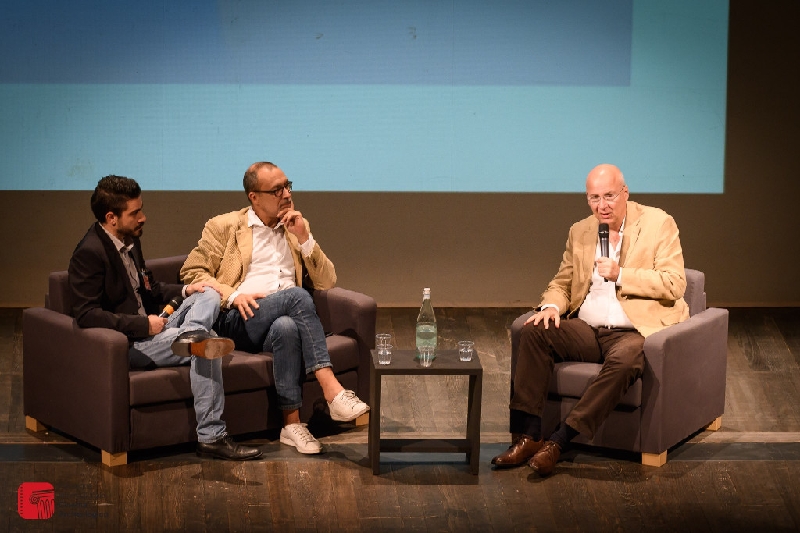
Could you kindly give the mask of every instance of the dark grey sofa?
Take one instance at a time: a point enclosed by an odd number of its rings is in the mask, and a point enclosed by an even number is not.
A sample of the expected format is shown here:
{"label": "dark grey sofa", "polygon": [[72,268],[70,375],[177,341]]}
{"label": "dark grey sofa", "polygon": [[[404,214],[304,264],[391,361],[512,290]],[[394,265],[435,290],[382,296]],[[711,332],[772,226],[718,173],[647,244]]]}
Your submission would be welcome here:
{"label": "dark grey sofa", "polygon": [[[628,391],[618,406],[601,426],[591,441],[582,436],[577,437],[575,442],[642,453],[642,464],[657,466],[665,464],[668,449],[702,428],[719,429],[724,411],[727,357],[728,310],[706,307],[705,276],[701,271],[686,269],[687,285],[684,297],[689,306],[690,318],[686,321],[669,327],[648,337],[644,346],[646,364],[643,375]],[[566,416],[599,372],[601,365],[581,362],[556,363],[542,420],[544,434],[549,435]],[[511,389],[513,394],[513,379],[518,353],[521,328],[532,311],[516,319],[511,327],[512,345],[511,374],[512,378]]]}
{"label": "dark grey sofa", "polygon": [[[102,328],[80,329],[69,314],[71,296],[65,271],[51,273],[45,307],[25,309],[23,313],[23,394],[27,428],[35,432],[49,426],[101,450],[103,463],[110,465],[125,464],[129,451],[194,441],[196,425],[188,366],[170,367],[151,370],[128,370],[128,339],[119,332]],[[377,308],[375,300],[363,294],[338,288],[313,293],[318,314],[328,335],[327,343],[335,373],[344,387],[354,390],[360,398],[369,398],[368,360],[374,341]],[[282,414],[278,408],[272,373],[272,357],[270,353],[253,354],[235,351],[223,359],[223,377],[225,392],[225,409],[223,417],[232,435],[282,427]],[[304,403],[301,409],[301,419],[308,420],[315,410],[327,410],[320,385],[310,376],[303,386]],[[157,280],[177,282],[179,270],[185,259],[185,255],[147,261]]]}

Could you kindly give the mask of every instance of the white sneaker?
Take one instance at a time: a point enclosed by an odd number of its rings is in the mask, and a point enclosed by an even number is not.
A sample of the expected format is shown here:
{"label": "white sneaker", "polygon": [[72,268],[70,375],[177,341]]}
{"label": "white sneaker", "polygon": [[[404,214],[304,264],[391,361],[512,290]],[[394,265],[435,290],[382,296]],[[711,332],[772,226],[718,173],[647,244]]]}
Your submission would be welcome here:
{"label": "white sneaker", "polygon": [[369,411],[369,406],[360,400],[353,391],[344,389],[328,404],[331,418],[335,421],[352,421]]}
{"label": "white sneaker", "polygon": [[296,423],[283,427],[280,434],[280,442],[289,445],[296,447],[299,452],[305,454],[316,454],[321,453],[322,449],[321,443],[311,434],[307,428],[305,423]]}

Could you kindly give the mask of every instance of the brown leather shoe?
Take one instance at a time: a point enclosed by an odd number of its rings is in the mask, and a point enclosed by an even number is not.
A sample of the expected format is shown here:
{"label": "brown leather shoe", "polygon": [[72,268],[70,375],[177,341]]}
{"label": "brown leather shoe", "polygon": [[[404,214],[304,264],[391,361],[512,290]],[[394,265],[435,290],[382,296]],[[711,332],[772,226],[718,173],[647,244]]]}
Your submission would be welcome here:
{"label": "brown leather shoe", "polygon": [[527,435],[521,435],[518,439],[514,441],[507,451],[495,457],[491,460],[491,464],[501,467],[510,467],[519,466],[523,464],[537,452],[542,446],[543,442],[542,438],[538,441]]}
{"label": "brown leather shoe", "polygon": [[560,457],[561,448],[556,442],[550,441],[545,441],[541,447],[529,461],[528,465],[533,469],[541,476],[547,476],[551,474]]}
{"label": "brown leather shoe", "polygon": [[171,349],[175,355],[186,357],[195,356],[207,359],[216,359],[224,356],[233,351],[235,346],[232,340],[227,338],[215,336],[203,331],[190,331],[180,334],[172,344]]}

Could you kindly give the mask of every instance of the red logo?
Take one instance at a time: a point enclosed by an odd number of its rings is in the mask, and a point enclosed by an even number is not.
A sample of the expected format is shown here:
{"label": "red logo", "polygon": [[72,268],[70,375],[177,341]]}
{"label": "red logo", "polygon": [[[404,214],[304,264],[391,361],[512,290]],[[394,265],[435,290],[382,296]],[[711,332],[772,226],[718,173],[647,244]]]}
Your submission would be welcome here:
{"label": "red logo", "polygon": [[23,482],[18,489],[18,514],[25,520],[48,519],[53,516],[55,508],[55,500],[54,487],[50,483],[44,482]]}

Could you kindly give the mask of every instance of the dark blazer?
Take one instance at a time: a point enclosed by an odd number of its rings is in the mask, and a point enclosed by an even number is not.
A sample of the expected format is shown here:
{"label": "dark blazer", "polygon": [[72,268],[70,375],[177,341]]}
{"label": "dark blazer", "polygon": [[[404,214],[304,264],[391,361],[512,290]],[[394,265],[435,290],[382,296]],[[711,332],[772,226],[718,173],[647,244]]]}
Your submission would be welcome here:
{"label": "dark blazer", "polygon": [[[80,327],[103,327],[120,331],[131,339],[147,337],[149,330],[149,318],[138,314],[138,303],[123,262],[113,243],[99,223],[95,223],[87,232],[75,249],[69,264],[68,277],[73,299],[72,314]],[[132,251],[139,275],[141,298],[147,314],[157,314],[162,306],[172,298],[181,295],[183,284],[169,284],[153,280],[146,268],[139,239],[135,237]],[[148,272],[151,290],[146,290],[141,271]]]}

